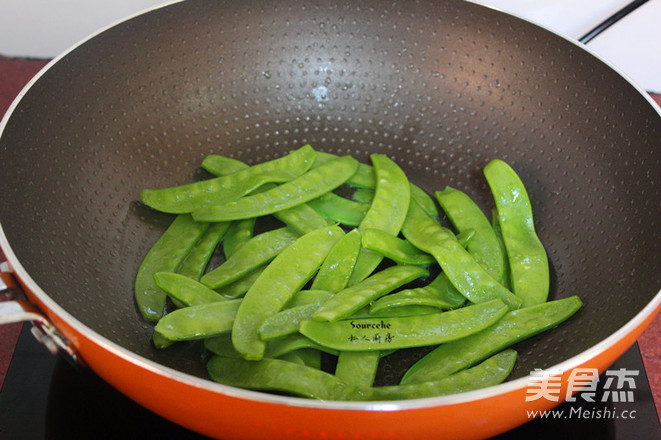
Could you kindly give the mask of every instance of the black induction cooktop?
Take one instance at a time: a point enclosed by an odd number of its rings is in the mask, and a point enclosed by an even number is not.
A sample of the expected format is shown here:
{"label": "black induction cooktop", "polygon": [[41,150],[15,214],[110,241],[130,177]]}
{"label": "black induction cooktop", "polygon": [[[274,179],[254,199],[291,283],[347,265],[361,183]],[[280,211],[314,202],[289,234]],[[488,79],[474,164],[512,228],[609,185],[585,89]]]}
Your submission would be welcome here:
{"label": "black induction cooktop", "polygon": [[[25,325],[22,331],[3,386],[0,392],[0,440],[121,439],[171,439],[184,440],[205,438],[168,421],[143,408],[116,391],[92,372],[70,364],[63,357],[53,356],[36,342]],[[626,402],[615,403],[602,397],[607,390],[603,389],[604,380],[600,380],[592,405],[579,397],[574,403],[567,402],[557,408],[575,416],[563,419],[536,419],[508,433],[498,436],[498,440],[519,439],[661,439],[661,428],[638,346],[634,344],[609,370],[625,369],[629,371],[639,370],[640,375],[635,378],[635,387]]]}

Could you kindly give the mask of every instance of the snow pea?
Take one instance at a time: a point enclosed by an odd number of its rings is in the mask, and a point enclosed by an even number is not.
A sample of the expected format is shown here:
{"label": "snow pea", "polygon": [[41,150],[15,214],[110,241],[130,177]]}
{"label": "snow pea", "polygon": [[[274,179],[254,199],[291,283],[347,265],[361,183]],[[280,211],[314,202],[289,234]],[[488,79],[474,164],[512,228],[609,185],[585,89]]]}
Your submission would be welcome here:
{"label": "snow pea", "polygon": [[320,370],[322,366],[321,351],[315,349],[309,348],[303,348],[287,353],[279,357],[278,359],[287,360],[285,361],[296,363]]}
{"label": "snow pea", "polygon": [[468,251],[483,268],[496,280],[504,285],[505,278],[506,256],[500,245],[490,222],[479,207],[466,193],[448,186],[442,191],[434,192],[437,200],[452,223],[459,233],[469,229],[474,229],[474,235],[467,247]]}
{"label": "snow pea", "polygon": [[322,264],[311,285],[311,289],[318,289],[330,291],[334,293],[343,290],[347,285],[355,264],[360,249],[361,243],[360,231],[356,228],[347,233],[335,244]]}
{"label": "snow pea", "polygon": [[357,202],[362,203],[371,203],[372,200],[374,195],[374,190],[372,189],[357,189],[352,195],[352,199]]}
{"label": "snow pea", "polygon": [[[497,209],[493,208],[491,212],[492,215],[491,220],[492,227],[497,238],[503,254],[507,256],[507,254],[503,239],[502,238],[502,230],[501,232],[498,216]],[[511,290],[511,281],[510,277],[509,262],[507,257],[504,261],[505,267],[503,281],[502,285]]]}
{"label": "snow pea", "polygon": [[421,251],[410,243],[384,231],[377,229],[370,228],[362,231],[362,246],[367,249],[374,251],[400,264],[425,265],[433,264],[436,260],[430,255]]}
{"label": "snow pea", "polygon": [[247,218],[249,219],[239,220],[231,223],[223,239],[223,250],[226,260],[230,258],[239,248],[254,236],[254,227],[256,222],[256,218]]}
{"label": "snow pea", "polygon": [[341,290],[328,300],[313,314],[312,319],[320,321],[335,321],[349,316],[374,300],[413,280],[428,275],[428,271],[422,267],[406,265],[408,266],[392,266],[376,273],[359,283]]}
{"label": "snow pea", "polygon": [[488,163],[484,169],[484,174],[490,187],[495,201],[502,238],[508,255],[512,287],[513,292],[522,299],[524,307],[545,302],[548,296],[550,278],[548,258],[544,247],[536,233],[533,218],[531,203],[525,187],[517,174],[507,163],[497,159]]}
{"label": "snow pea", "polygon": [[403,384],[437,380],[468,367],[522,340],[526,339],[558,325],[566,320],[579,310],[582,305],[581,300],[576,296],[547,302],[509,312],[496,323],[488,328],[465,338],[456,340],[442,345],[432,351],[415,363],[405,374],[401,382]]}
{"label": "snow pea", "polygon": [[[367,229],[362,232],[362,244],[364,248],[377,252],[399,264],[428,265],[436,263],[434,257],[422,251],[407,241],[394,236],[378,229]],[[463,247],[466,247],[468,243],[475,233],[474,229],[468,229],[457,234],[456,238]]]}
{"label": "snow pea", "polygon": [[168,272],[159,272],[154,275],[154,280],[157,286],[167,293],[172,299],[177,301],[184,307],[222,301],[227,301],[227,298],[195,280],[178,273]]}
{"label": "snow pea", "polygon": [[[315,349],[329,354],[334,356],[338,355],[338,351],[320,345],[299,333],[295,333],[278,339],[266,342],[266,346],[264,358],[279,358],[284,355],[291,352],[303,349]],[[232,342],[231,336],[228,332],[217,336],[204,339],[205,348],[214,354],[219,356],[239,358],[243,359],[243,355],[236,350]]]}
{"label": "snow pea", "polygon": [[[228,299],[223,297],[194,281],[173,273],[160,273],[155,276],[165,283],[164,287],[176,291],[176,297],[188,306],[173,312],[169,313],[159,321],[154,330],[154,343],[159,348],[165,348],[176,341],[207,338],[227,333],[231,330],[241,299]],[[330,296],[330,292],[316,291],[300,291],[295,294],[290,303],[292,307],[297,307],[315,303],[319,304]],[[283,340],[270,349],[282,352],[295,349],[293,345],[301,341],[289,340],[287,346]],[[211,305],[219,302],[228,302],[232,305],[222,306]]]}
{"label": "snow pea", "polygon": [[356,351],[409,348],[439,344],[463,338],[491,326],[507,313],[508,307],[501,301],[496,299],[490,301],[444,312],[421,316],[411,316],[395,318],[373,318],[353,319],[328,322],[309,320],[300,323],[300,333],[321,345],[344,351]]}
{"label": "snow pea", "polygon": [[194,221],[191,216],[186,214],[177,216],[163,234],[147,253],[138,270],[134,285],[134,294],[138,308],[143,318],[150,321],[157,321],[163,316],[167,294],[155,284],[153,277],[156,272],[175,271],[182,261],[209,227],[209,223],[202,223]]}
{"label": "snow pea", "polygon": [[155,347],[159,349],[164,349],[176,343],[178,341],[173,341],[168,339],[157,332],[153,332],[152,337],[152,341]]}
{"label": "snow pea", "polygon": [[284,249],[293,243],[298,239],[299,235],[288,228],[284,227],[262,233],[250,239],[227,260],[217,267],[203,276],[200,281],[210,288],[215,289],[225,286],[243,277],[257,268],[271,261]]}
{"label": "snow pea", "polygon": [[381,351],[341,351],[338,358],[334,375],[344,382],[360,387],[372,387],[381,357]]}
{"label": "snow pea", "polygon": [[266,267],[266,265],[264,265],[255,269],[241,278],[227,285],[214,289],[220,294],[228,298],[235,298],[242,297],[246,293]]}
{"label": "snow pea", "polygon": [[[294,207],[273,213],[275,217],[297,232],[302,235],[315,229],[331,225],[327,220],[304,203]],[[202,165],[204,167],[211,172],[220,175],[230,174],[242,166],[246,168],[249,166],[239,161],[219,156],[215,156],[211,155],[206,158]],[[277,187],[275,183],[266,183],[255,190],[261,192],[272,189]],[[256,218],[250,218],[246,221],[254,221]]]}
{"label": "snow pea", "polygon": [[262,323],[259,329],[260,338],[265,341],[272,340],[298,332],[300,322],[310,318],[320,305],[324,303],[332,294],[329,292],[321,291],[307,291],[310,292],[316,292],[319,294],[309,295],[303,295],[304,291],[301,291],[292,299],[293,305],[289,304],[285,309],[265,319]]}
{"label": "snow pea", "polygon": [[155,332],[170,341],[202,339],[230,332],[242,300],[236,299],[204,304],[181,308],[171,312],[162,317],[154,328]]}
{"label": "snow pea", "polygon": [[231,174],[241,170],[249,168],[249,166],[243,162],[236,159],[220,155],[210,154],[205,157],[201,163],[201,167],[213,175],[220,176]]}
{"label": "snow pea", "polygon": [[[373,191],[376,186],[377,179],[373,167],[369,165],[361,163],[357,171],[351,178],[346,181],[347,185],[358,188],[354,195],[354,201],[371,202],[373,195]],[[438,217],[438,210],[432,198],[426,192],[416,185],[411,183],[410,186],[411,197],[417,201],[430,216]],[[318,152],[316,160],[313,167],[326,162],[337,156],[329,153],[322,152]]]}
{"label": "snow pea", "polygon": [[475,366],[453,374],[438,380],[402,385],[375,387],[370,390],[369,399],[376,401],[414,399],[447,395],[480,389],[499,384],[506,380],[515,365],[517,355],[516,351],[509,349],[495,355]]}
{"label": "snow pea", "polygon": [[206,269],[212,255],[218,245],[225,235],[230,225],[229,221],[228,222],[212,223],[181,263],[176,272],[192,279],[199,280]]}
{"label": "snow pea", "polygon": [[315,230],[299,238],[292,244],[281,252],[265,269],[246,293],[237,314],[232,331],[232,340],[235,347],[246,359],[255,360],[261,359],[264,355],[265,343],[260,339],[258,330],[264,320],[281,310],[296,292],[300,290],[314,275],[333,246],[345,234],[337,225],[324,228]]}
{"label": "snow pea", "polygon": [[249,389],[283,392],[314,399],[329,400],[365,400],[364,392],[357,388],[342,381],[333,375],[314,368],[278,359],[264,359],[260,361],[250,361],[233,358],[215,356],[207,363],[207,369],[212,380],[227,385]]}
{"label": "snow pea", "polygon": [[[396,236],[399,232],[406,217],[410,199],[410,186],[406,175],[399,166],[385,155],[377,154],[370,155],[376,178],[375,194],[368,210],[358,227],[362,231],[372,228],[379,229]],[[356,284],[370,275],[383,259],[383,255],[362,247],[348,285]]]}
{"label": "snow pea", "polygon": [[[198,281],[206,269],[209,261],[218,244],[227,230],[229,223],[224,222],[222,223],[212,223],[199,240],[192,248],[177,268],[176,272]],[[176,307],[182,307],[185,305],[180,302],[172,295],[168,295]]]}
{"label": "snow pea", "polygon": [[155,189],[146,189],[141,192],[141,200],[147,205],[159,211],[170,213],[188,213],[200,210],[206,207],[237,199],[253,191],[268,182],[286,182],[298,177],[306,172],[312,165],[316,152],[309,146],[305,146],[280,158],[258,164],[248,168],[226,175],[174,187]]}
{"label": "snow pea", "polygon": [[451,231],[443,227],[434,219],[424,212],[417,203],[411,203],[406,220],[402,228],[402,232],[406,239],[420,249],[434,256],[448,278],[461,294],[473,303],[477,303],[497,298],[502,300],[513,309],[519,308],[521,304],[521,299],[505,288],[487,273],[485,269],[463,248]]}
{"label": "snow pea", "polygon": [[432,306],[440,309],[447,310],[459,307],[466,302],[465,297],[458,292],[447,278],[444,273],[440,273],[435,279],[425,286],[410,289],[406,289],[389,295],[384,296],[373,302],[370,307],[370,314],[376,314],[385,310],[389,310],[412,305]]}
{"label": "snow pea", "polygon": [[305,290],[300,290],[293,295],[289,302],[287,302],[283,309],[287,309],[304,305],[313,304],[319,303],[325,301],[332,296],[332,292],[323,290],[315,289],[303,289]]}
{"label": "snow pea", "polygon": [[[222,333],[228,332],[227,327],[232,327],[236,310],[241,300],[229,300],[197,282],[173,273],[157,273],[155,278],[165,290],[186,305],[186,312],[182,312],[172,316],[168,315],[160,320],[161,325],[155,328],[154,337],[154,344],[159,348],[166,348],[177,340],[197,339],[210,337]],[[320,304],[330,296],[330,292],[318,291],[298,291],[287,305],[294,308],[312,304]],[[198,307],[206,304],[231,301],[235,306],[221,307]],[[284,350],[283,342],[279,342],[273,349]],[[218,322],[214,324],[214,313],[218,314]],[[168,339],[174,334],[178,335],[175,340]],[[199,324],[193,321],[200,318]],[[291,325],[291,323],[286,323],[282,325]],[[294,331],[298,330],[298,324]]]}
{"label": "snow pea", "polygon": [[360,224],[370,205],[353,201],[332,192],[329,192],[318,198],[309,201],[308,205],[325,218],[332,221],[348,226],[356,226]]}
{"label": "snow pea", "polygon": [[314,312],[325,300],[315,303],[289,308],[281,311],[276,314],[265,319],[262,323],[259,329],[260,338],[264,341],[268,341],[292,334],[298,332],[300,322],[309,319]]}
{"label": "snow pea", "polygon": [[303,235],[313,230],[332,225],[331,223],[313,209],[306,203],[302,203],[298,205],[272,213],[274,217],[281,221],[301,235]]}
{"label": "snow pea", "polygon": [[[360,188],[368,188],[372,189],[375,186],[373,170],[371,166],[363,163],[359,163],[357,170],[346,182],[347,185]],[[340,156],[330,153],[318,151],[313,167],[316,167],[336,159]]]}
{"label": "snow pea", "polygon": [[457,241],[461,244],[462,247],[466,248],[471,239],[473,238],[475,234],[475,230],[471,228],[470,228],[456,234]]}
{"label": "snow pea", "polygon": [[335,356],[338,355],[338,351],[320,345],[299,333],[295,333],[276,340],[270,341],[267,344],[264,357],[269,358],[277,358],[287,353],[305,348],[312,349],[316,349]]}
{"label": "snow pea", "polygon": [[338,187],[355,172],[359,162],[349,156],[344,156],[310,170],[298,177],[269,190],[253,194],[234,200],[216,204],[212,206],[195,211],[191,214],[197,221],[220,221],[235,220],[272,214],[304,203]]}
{"label": "snow pea", "polygon": [[370,306],[368,305],[342,319],[367,318],[385,318],[411,316],[419,316],[437,313],[439,312],[439,308],[435,306],[419,305],[403,305],[396,307],[392,307],[376,311],[375,313],[370,312]]}

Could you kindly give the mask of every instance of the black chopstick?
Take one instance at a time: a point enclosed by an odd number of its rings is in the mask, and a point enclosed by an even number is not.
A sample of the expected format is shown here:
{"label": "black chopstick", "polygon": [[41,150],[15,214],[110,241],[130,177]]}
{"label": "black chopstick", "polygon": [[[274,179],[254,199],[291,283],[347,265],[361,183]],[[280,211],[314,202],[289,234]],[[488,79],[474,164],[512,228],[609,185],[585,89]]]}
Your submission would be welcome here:
{"label": "black chopstick", "polygon": [[587,43],[608,28],[624,17],[629,14],[649,0],[636,0],[631,2],[618,11],[602,22],[579,39],[579,42],[585,44]]}

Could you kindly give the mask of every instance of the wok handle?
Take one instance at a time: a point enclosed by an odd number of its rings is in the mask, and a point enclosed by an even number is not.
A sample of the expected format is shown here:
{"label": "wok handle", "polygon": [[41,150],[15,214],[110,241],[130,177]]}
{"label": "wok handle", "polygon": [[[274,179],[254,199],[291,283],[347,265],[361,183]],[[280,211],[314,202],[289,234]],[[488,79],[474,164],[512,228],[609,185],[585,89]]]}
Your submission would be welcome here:
{"label": "wok handle", "polygon": [[3,263],[0,267],[0,325],[30,321],[32,324],[31,332],[35,338],[53,354],[61,352],[67,355],[69,359],[79,365],[83,365],[82,360],[74,348],[57,330],[44,314],[39,311],[35,306],[28,301],[17,299],[17,292],[20,292],[20,287],[11,273],[7,271],[7,266]]}

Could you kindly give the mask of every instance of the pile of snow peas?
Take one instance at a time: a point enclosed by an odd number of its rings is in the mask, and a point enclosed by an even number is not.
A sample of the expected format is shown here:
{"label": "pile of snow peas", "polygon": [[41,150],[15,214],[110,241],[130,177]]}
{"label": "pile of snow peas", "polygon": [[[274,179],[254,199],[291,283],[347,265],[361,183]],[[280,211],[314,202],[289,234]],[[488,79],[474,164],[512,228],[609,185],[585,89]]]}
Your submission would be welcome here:
{"label": "pile of snow peas", "polygon": [[[203,339],[205,348],[212,354],[206,366],[211,380],[232,386],[326,400],[395,400],[447,395],[495,385],[507,379],[518,357],[511,345],[554,327],[571,317],[583,304],[577,296],[549,301],[549,266],[545,249],[536,234],[529,196],[520,178],[508,164],[495,158],[484,167],[484,175],[495,200],[490,220],[467,194],[450,186],[431,195],[412,183],[398,165],[384,154],[371,154],[369,166],[349,156],[337,156],[304,146],[282,157],[251,166],[226,156],[208,155],[200,165],[215,177],[180,186],[142,191],[141,202],[156,210],[175,215],[171,224],[145,256],[135,279],[135,301],[142,317],[154,324],[153,343],[163,349],[177,342]],[[374,386],[378,363],[398,350],[412,347],[435,347],[406,371],[398,385]],[[222,254],[221,262],[212,268],[212,255]],[[271,227],[260,231],[261,223]]]}

